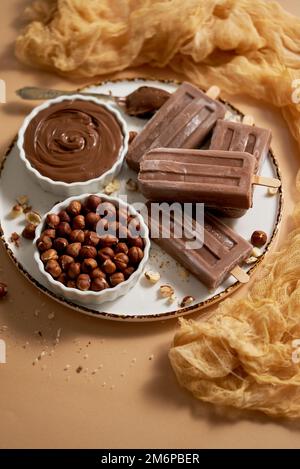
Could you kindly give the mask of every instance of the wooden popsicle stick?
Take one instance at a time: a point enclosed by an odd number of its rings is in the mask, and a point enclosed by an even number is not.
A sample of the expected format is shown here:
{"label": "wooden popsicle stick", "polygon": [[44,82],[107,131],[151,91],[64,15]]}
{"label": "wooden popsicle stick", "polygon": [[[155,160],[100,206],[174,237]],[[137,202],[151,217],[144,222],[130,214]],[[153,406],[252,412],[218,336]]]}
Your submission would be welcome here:
{"label": "wooden popsicle stick", "polygon": [[221,92],[219,87],[214,85],[215,86],[211,86],[206,92],[206,94],[209,98],[213,99],[217,99],[219,97],[220,93]]}
{"label": "wooden popsicle stick", "polygon": [[252,179],[252,183],[258,185],[269,187],[278,188],[281,186],[281,182],[280,180],[275,178],[265,177],[257,175],[253,175]]}
{"label": "wooden popsicle stick", "polygon": [[239,266],[235,266],[231,271],[230,273],[239,281],[244,284],[248,283],[249,279],[250,281],[250,276]]}
{"label": "wooden popsicle stick", "polygon": [[253,116],[249,115],[245,115],[242,121],[243,124],[253,126],[255,123]]}

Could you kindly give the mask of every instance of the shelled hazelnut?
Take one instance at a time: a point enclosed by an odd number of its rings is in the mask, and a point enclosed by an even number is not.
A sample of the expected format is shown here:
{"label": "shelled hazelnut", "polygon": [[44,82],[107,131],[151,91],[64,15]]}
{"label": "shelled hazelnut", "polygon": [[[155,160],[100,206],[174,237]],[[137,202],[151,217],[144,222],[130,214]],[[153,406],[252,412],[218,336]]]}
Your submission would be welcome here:
{"label": "shelled hazelnut", "polygon": [[25,227],[22,232],[22,235],[25,239],[32,240],[35,238],[36,225],[35,225],[32,223],[27,223]]}
{"label": "shelled hazelnut", "polygon": [[92,195],[83,201],[74,200],[57,214],[47,214],[44,228],[36,244],[46,271],[57,281],[69,288],[74,288],[83,291],[91,290],[97,292],[113,287],[125,281],[134,273],[144,256],[144,242],[141,236],[137,235],[134,230],[129,231],[128,226],[138,227],[138,220],[136,220],[123,209],[121,213],[113,203],[103,200],[98,195]]}

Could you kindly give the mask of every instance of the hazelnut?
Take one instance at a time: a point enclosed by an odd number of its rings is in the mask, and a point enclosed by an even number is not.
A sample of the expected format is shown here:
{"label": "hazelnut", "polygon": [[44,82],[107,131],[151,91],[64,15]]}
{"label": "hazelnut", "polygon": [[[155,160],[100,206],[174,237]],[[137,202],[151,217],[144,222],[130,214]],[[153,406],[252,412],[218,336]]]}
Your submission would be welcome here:
{"label": "hazelnut", "polygon": [[116,266],[114,262],[110,259],[106,259],[102,265],[102,269],[108,274],[113,274],[116,270]]}
{"label": "hazelnut", "polygon": [[68,267],[67,274],[70,279],[76,279],[80,273],[81,271],[81,267],[80,263],[74,262],[72,262]]}
{"label": "hazelnut", "polygon": [[91,284],[91,280],[88,274],[80,274],[77,279],[76,282],[76,284],[77,288],[83,291],[89,290]]}
{"label": "hazelnut", "polygon": [[104,187],[103,192],[108,195],[109,195],[117,191],[120,187],[120,182],[116,179],[114,179]]}
{"label": "hazelnut", "polygon": [[86,207],[91,210],[94,211],[96,211],[99,205],[102,201],[102,200],[99,196],[95,195],[90,195],[92,196],[89,196],[86,202]]}
{"label": "hazelnut", "polygon": [[32,240],[35,238],[36,225],[32,224],[33,223],[28,223],[25,227],[22,232],[22,235],[25,239]]}
{"label": "hazelnut", "polygon": [[160,279],[160,274],[157,272],[152,271],[148,271],[144,273],[145,277],[145,278],[151,282],[153,284],[157,283]]}
{"label": "hazelnut", "polygon": [[130,262],[134,264],[138,264],[142,259],[144,255],[144,254],[141,248],[134,246],[130,248],[128,252],[128,255]]}
{"label": "hazelnut", "polygon": [[52,249],[49,249],[41,254],[41,259],[44,263],[45,262],[52,260],[56,260],[58,259],[58,255],[56,250]]}
{"label": "hazelnut", "polygon": [[96,247],[98,244],[100,239],[96,232],[92,231],[88,231],[85,233],[84,240],[85,245],[90,245]]}
{"label": "hazelnut", "polygon": [[127,254],[129,249],[126,243],[122,242],[119,242],[116,247],[115,251],[117,252],[115,253],[123,253]]}
{"label": "hazelnut", "polygon": [[125,278],[127,279],[132,275],[135,270],[134,267],[130,266],[131,267],[126,267],[128,268],[124,269],[123,273]]}
{"label": "hazelnut", "polygon": [[97,278],[106,278],[106,276],[105,272],[104,272],[98,267],[96,268],[92,271],[90,275],[92,276],[90,277],[94,279]]}
{"label": "hazelnut", "polygon": [[53,247],[59,252],[61,252],[65,250],[68,245],[68,243],[67,239],[59,237],[60,238],[56,238],[53,243]]}
{"label": "hazelnut", "polygon": [[62,273],[58,276],[60,277],[57,277],[57,281],[58,281],[65,285],[67,284],[68,278],[66,274],[67,273]]}
{"label": "hazelnut", "polygon": [[95,259],[97,256],[97,251],[95,247],[93,246],[89,246],[90,245],[86,246],[82,246],[81,250],[80,248],[79,256],[83,259],[87,258],[91,258]]}
{"label": "hazelnut", "polygon": [[101,261],[103,262],[108,259],[113,258],[115,254],[112,248],[108,247],[104,247],[98,251],[98,256],[100,260]]}
{"label": "hazelnut", "polygon": [[137,247],[141,249],[143,249],[144,245],[143,239],[139,236],[137,237],[129,237],[128,241],[131,246],[133,246]]}
{"label": "hazelnut", "polygon": [[85,217],[82,215],[78,215],[73,218],[72,225],[73,229],[84,229],[85,227]]}
{"label": "hazelnut", "polygon": [[85,235],[83,230],[76,229],[71,232],[69,238],[72,243],[75,242],[83,243],[85,239]]}
{"label": "hazelnut", "polygon": [[91,290],[96,291],[101,291],[108,288],[109,286],[105,278],[97,277],[92,280],[91,289]]}
{"label": "hazelnut", "polygon": [[61,275],[62,271],[60,266],[58,262],[57,261],[52,259],[52,260],[47,261],[45,268],[45,269],[53,278],[57,278]]}
{"label": "hazelnut", "polygon": [[174,290],[172,286],[168,285],[161,285],[160,288],[160,292],[161,296],[165,298],[169,298],[173,296],[174,294]]}
{"label": "hazelnut", "polygon": [[80,201],[76,200],[73,200],[66,209],[67,213],[72,217],[75,217],[80,214],[82,206]]}
{"label": "hazelnut", "polygon": [[74,262],[74,258],[68,255],[62,255],[59,259],[59,261],[63,271],[64,271],[68,270],[69,266]]}
{"label": "hazelnut", "polygon": [[56,214],[48,214],[46,218],[46,224],[51,228],[56,228],[60,223],[60,219],[58,215]]}
{"label": "hazelnut", "polygon": [[55,229],[47,229],[43,231],[41,235],[41,239],[44,236],[46,236],[52,239],[54,239],[56,237],[56,233]]}
{"label": "hazelnut", "polygon": [[8,292],[8,288],[6,284],[2,282],[0,282],[0,299],[4,298],[7,294]]}
{"label": "hazelnut", "polygon": [[81,243],[76,242],[68,245],[66,249],[66,254],[72,257],[76,258],[78,256],[81,249]]}
{"label": "hazelnut", "polygon": [[43,235],[45,236],[40,237],[37,241],[37,247],[40,252],[43,252],[50,249],[52,246],[52,241],[50,237]]}
{"label": "hazelnut", "polygon": [[110,276],[110,283],[112,287],[113,287],[125,281],[125,279],[123,273],[119,272],[116,272]]}
{"label": "hazelnut", "polygon": [[267,235],[264,231],[258,230],[252,233],[251,239],[251,243],[256,247],[262,247],[267,241]]}
{"label": "hazelnut", "polygon": [[56,232],[59,237],[68,237],[72,231],[71,228],[70,224],[67,222],[61,222],[57,227]]}
{"label": "hazelnut", "polygon": [[180,304],[181,307],[185,307],[191,305],[195,300],[196,299],[192,296],[185,296],[182,300]]}
{"label": "hazelnut", "polygon": [[68,280],[66,286],[69,288],[76,288],[76,281],[74,280]]}
{"label": "hazelnut", "polygon": [[113,260],[117,268],[118,269],[122,271],[127,267],[129,260],[128,256],[124,253],[119,253],[115,255]]}
{"label": "hazelnut", "polygon": [[41,217],[39,213],[33,211],[29,211],[26,215],[25,218],[27,222],[32,224],[36,226],[38,226],[39,225],[41,221]]}
{"label": "hazelnut", "polygon": [[86,216],[85,218],[85,222],[87,227],[93,230],[95,230],[98,222],[100,219],[100,215],[97,215],[99,214],[93,212],[89,212]]}
{"label": "hazelnut", "polygon": [[65,222],[70,223],[71,219],[69,215],[66,210],[61,210],[58,215],[60,219],[61,222]]}
{"label": "hazelnut", "polygon": [[113,246],[113,245],[118,243],[118,239],[117,237],[110,234],[100,235],[100,244],[102,247],[106,247]]}
{"label": "hazelnut", "polygon": [[15,204],[17,205],[14,205],[10,213],[10,218],[14,218],[12,219],[19,217],[23,212],[23,207],[19,204]]}
{"label": "hazelnut", "polygon": [[81,266],[84,273],[89,273],[96,269],[98,265],[96,260],[92,258],[87,258],[85,259],[84,259]]}

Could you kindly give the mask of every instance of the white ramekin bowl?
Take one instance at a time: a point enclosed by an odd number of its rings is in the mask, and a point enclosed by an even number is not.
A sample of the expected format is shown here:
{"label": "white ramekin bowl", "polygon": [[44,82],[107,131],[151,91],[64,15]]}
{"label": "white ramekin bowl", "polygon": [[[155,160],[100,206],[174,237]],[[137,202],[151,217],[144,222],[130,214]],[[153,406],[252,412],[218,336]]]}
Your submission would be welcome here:
{"label": "white ramekin bowl", "polygon": [[[122,117],[120,113],[110,105],[103,102],[99,99],[94,97],[87,97],[77,94],[72,95],[68,95],[49,100],[34,108],[30,114],[26,117],[19,131],[17,144],[19,151],[20,157],[29,173],[34,180],[39,183],[44,190],[63,197],[69,197],[74,195],[99,192],[105,186],[115,178],[121,169],[124,158],[128,150],[128,146],[129,134],[126,122]],[[115,116],[120,125],[123,135],[123,144],[120,150],[118,158],[111,168],[100,176],[90,180],[79,182],[69,183],[53,180],[43,175],[33,167],[27,158],[24,149],[24,138],[25,132],[30,121],[41,111],[49,107],[53,104],[65,101],[75,100],[91,101],[104,107]]]}
{"label": "white ramekin bowl", "polygon": [[[44,264],[40,258],[40,254],[36,247],[34,254],[34,259],[37,264],[39,270],[46,282],[50,290],[59,296],[72,301],[86,306],[93,305],[97,305],[107,301],[112,301],[121,296],[125,295],[138,281],[142,274],[149,257],[150,243],[148,228],[140,214],[131,205],[126,203],[119,198],[108,196],[99,192],[97,195],[106,201],[111,202],[119,207],[128,209],[128,213],[137,217],[140,223],[141,235],[144,239],[145,244],[144,251],[144,256],[137,269],[126,281],[115,286],[99,292],[89,291],[83,291],[73,288],[69,288],[54,279],[49,273],[45,271]],[[43,217],[41,222],[36,229],[36,236],[34,242],[35,247],[38,238],[39,238],[43,230],[48,213],[52,213],[56,214],[67,207],[71,201],[76,200],[84,201],[90,194],[88,193],[78,196],[71,197],[56,205],[47,213]]]}

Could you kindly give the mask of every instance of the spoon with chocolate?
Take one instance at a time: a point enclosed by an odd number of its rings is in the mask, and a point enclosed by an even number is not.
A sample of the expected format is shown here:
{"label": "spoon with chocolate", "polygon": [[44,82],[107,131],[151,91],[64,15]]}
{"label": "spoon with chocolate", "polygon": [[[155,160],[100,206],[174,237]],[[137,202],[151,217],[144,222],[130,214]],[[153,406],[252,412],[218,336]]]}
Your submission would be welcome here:
{"label": "spoon with chocolate", "polygon": [[127,96],[121,97],[108,94],[87,92],[67,91],[52,89],[48,89],[36,87],[25,87],[16,91],[17,95],[26,100],[39,100],[50,99],[65,95],[79,94],[85,96],[91,96],[103,99],[112,100],[125,110],[128,115],[143,118],[149,118],[164,104],[171,94],[163,89],[149,86],[143,86],[138,88]]}

